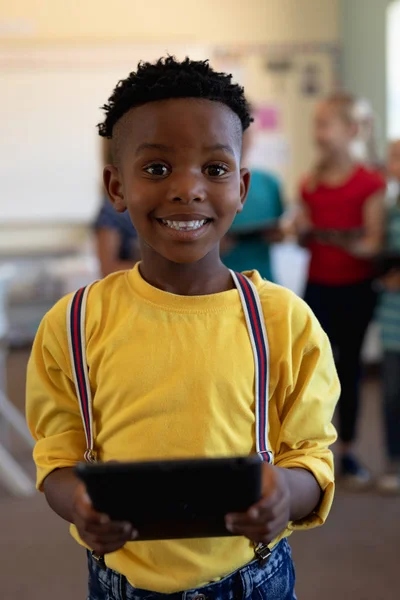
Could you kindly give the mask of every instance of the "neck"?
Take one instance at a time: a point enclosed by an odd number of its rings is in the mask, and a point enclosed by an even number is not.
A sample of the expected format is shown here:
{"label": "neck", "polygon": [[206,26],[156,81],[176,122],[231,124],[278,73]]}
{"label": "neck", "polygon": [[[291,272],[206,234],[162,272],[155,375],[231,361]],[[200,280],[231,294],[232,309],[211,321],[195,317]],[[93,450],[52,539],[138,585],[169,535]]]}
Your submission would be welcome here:
{"label": "neck", "polygon": [[140,271],[142,276],[148,283],[157,288],[167,292],[179,295],[193,296],[213,294],[233,289],[234,285],[229,269],[224,265],[220,259],[218,246],[201,260],[193,263],[176,263],[168,260],[148,247],[142,247],[141,252],[142,260],[140,264]]}
{"label": "neck", "polygon": [[324,163],[322,163],[322,167],[325,173],[335,173],[345,174],[350,171],[354,168],[354,162],[351,156],[347,153],[332,157]]}

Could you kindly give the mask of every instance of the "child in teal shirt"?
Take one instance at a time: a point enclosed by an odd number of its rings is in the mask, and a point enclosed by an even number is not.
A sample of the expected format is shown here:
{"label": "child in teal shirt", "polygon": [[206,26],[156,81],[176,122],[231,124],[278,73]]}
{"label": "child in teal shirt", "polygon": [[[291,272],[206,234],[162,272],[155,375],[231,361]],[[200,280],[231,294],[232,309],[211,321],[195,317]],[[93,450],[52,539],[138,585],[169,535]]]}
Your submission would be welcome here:
{"label": "child in teal shirt", "polygon": [[[229,268],[238,272],[253,270],[258,270],[262,277],[270,281],[274,281],[273,270],[271,266],[270,245],[271,241],[280,241],[279,232],[274,228],[284,211],[280,182],[273,174],[255,168],[251,173],[250,187],[246,203],[241,213],[236,216],[228,235],[222,257],[223,261]],[[250,143],[249,135],[246,131],[243,143],[243,157],[246,152]],[[261,232],[265,226],[265,232]]]}

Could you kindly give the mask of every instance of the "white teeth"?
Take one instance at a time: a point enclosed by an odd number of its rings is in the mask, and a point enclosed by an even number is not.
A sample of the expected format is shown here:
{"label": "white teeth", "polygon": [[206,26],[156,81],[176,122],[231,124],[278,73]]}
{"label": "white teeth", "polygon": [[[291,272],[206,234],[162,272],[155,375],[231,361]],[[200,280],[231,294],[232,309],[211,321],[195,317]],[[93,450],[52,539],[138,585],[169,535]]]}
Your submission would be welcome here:
{"label": "white teeth", "polygon": [[174,229],[178,231],[185,231],[194,230],[198,229],[204,225],[207,221],[206,219],[202,220],[184,221],[173,221],[162,219],[162,223],[170,228]]}

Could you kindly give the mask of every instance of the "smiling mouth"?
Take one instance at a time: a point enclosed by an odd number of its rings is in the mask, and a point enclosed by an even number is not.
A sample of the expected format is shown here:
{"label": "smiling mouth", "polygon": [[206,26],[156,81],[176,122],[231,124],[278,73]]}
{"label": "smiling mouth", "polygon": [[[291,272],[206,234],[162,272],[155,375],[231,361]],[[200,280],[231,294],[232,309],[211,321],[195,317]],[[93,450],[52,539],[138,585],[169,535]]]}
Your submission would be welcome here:
{"label": "smiling mouth", "polygon": [[195,231],[201,228],[213,219],[206,219],[186,221],[177,221],[165,219],[157,219],[157,221],[166,227],[173,230],[185,232],[186,231]]}

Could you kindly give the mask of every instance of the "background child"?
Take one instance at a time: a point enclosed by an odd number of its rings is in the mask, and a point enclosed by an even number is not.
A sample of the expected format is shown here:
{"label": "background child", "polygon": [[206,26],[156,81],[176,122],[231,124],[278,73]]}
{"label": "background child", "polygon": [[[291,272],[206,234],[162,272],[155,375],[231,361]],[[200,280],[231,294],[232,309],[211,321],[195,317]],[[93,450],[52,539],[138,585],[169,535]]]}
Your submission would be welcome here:
{"label": "background child", "polygon": [[370,483],[370,475],[366,468],[361,466],[351,450],[356,434],[360,389],[360,355],[365,334],[373,313],[376,300],[372,285],[373,269],[371,258],[381,247],[383,235],[384,207],[383,191],[386,185],[380,174],[354,162],[352,156],[352,142],[357,133],[357,116],[354,112],[355,100],[349,95],[334,95],[319,103],[316,109],[314,123],[314,136],[318,157],[317,165],[300,186],[301,210],[297,217],[298,231],[308,246],[311,256],[305,299],[317,316],[337,353],[337,367],[342,389],[339,405],[339,435],[342,443],[340,469],[348,483],[362,486]]}
{"label": "background child", "polygon": [[[378,318],[381,328],[381,336],[384,353],[383,363],[384,419],[388,460],[387,471],[377,482],[378,487],[381,491],[391,493],[400,493],[400,269],[393,269],[381,279],[384,290],[380,297],[378,312]],[[397,252],[400,257],[400,141],[396,141],[390,145],[388,159],[387,172],[390,182],[398,185],[393,204],[387,209],[386,234],[386,250]]]}
{"label": "background child", "polygon": [[[142,260],[133,270],[113,274],[89,288],[86,324],[86,354],[93,397],[95,447],[99,461],[250,455],[259,447],[255,434],[255,360],[242,304],[231,273],[219,258],[219,244],[245,200],[249,184],[249,171],[240,168],[242,133],[250,124],[249,108],[241,88],[226,75],[212,71],[207,62],[182,61],[170,57],[155,64],[142,64],[116,87],[105,108],[106,117],[99,134],[112,139],[115,163],[104,168],[104,183],[117,212],[128,210],[138,235]],[[55,512],[72,524],[71,532],[79,543],[106,557],[104,571],[89,554],[89,599],[148,599],[189,597],[220,599],[267,597],[271,599],[291,600],[295,597],[293,567],[286,538],[293,529],[316,526],[325,522],[333,497],[332,455],[328,447],[336,438],[331,420],[338,393],[338,383],[329,342],[309,308],[289,291],[262,280],[258,272],[248,273],[249,285],[258,295],[270,344],[270,356],[260,364],[268,369],[267,398],[258,408],[270,419],[262,429],[263,445],[275,454],[274,466],[264,462],[262,500],[245,513],[226,515],[226,525],[235,537],[144,542],[131,523],[117,523],[96,512],[72,469],[85,453],[85,436],[71,374],[66,327],[67,297],[59,302],[45,317],[37,334],[28,368],[27,415],[29,426],[36,440],[37,483]],[[255,560],[254,544],[269,544],[273,552],[264,567]]]}
{"label": "background child", "polygon": [[[96,236],[97,254],[100,266],[102,277],[117,271],[131,268],[139,258],[137,234],[133,226],[127,211],[120,213],[116,212],[109,200],[105,195],[103,188],[102,199],[102,205],[94,225]],[[103,165],[112,164],[111,143],[108,139],[103,139],[102,152]]]}
{"label": "background child", "polygon": [[[260,169],[252,169],[250,187],[244,208],[236,217],[224,241],[226,251],[222,253],[222,260],[229,268],[240,272],[254,269],[258,271],[262,277],[270,281],[275,281],[275,277],[271,266],[270,243],[281,241],[282,237],[278,227],[278,222],[284,211],[281,186],[278,180],[274,175]],[[250,127],[243,136],[242,159],[242,165],[247,166],[246,160],[252,144],[252,135]],[[237,234],[246,231],[246,238],[237,238]],[[264,233],[261,227],[265,227]]]}

